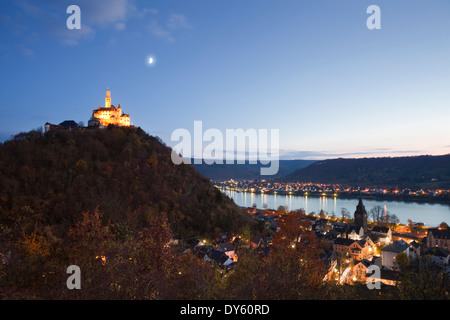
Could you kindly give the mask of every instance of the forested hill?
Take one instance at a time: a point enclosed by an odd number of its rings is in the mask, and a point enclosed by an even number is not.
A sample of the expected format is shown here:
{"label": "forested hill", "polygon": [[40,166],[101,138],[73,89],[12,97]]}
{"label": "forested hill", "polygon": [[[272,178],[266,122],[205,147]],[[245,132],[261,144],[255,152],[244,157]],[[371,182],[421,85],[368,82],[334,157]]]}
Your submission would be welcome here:
{"label": "forested hill", "polygon": [[0,145],[0,209],[3,217],[12,216],[16,219],[23,219],[22,223],[30,227],[34,224],[56,226],[62,233],[79,220],[84,212],[94,212],[96,207],[106,220],[133,228],[145,227],[153,217],[161,214],[167,217],[174,234],[181,236],[214,234],[218,232],[238,231],[242,226],[254,223],[233,202],[213,187],[211,183],[190,165],[175,165],[171,160],[171,149],[163,144],[159,139],[148,135],[140,128],[123,128],[114,127],[103,130],[53,131],[43,134],[37,130],[20,134]]}
{"label": "forested hill", "polygon": [[394,157],[353,159],[334,159],[315,162],[309,166],[296,171],[283,179],[285,181],[303,181],[319,183],[339,184],[343,184],[359,186],[391,186],[412,188],[413,187],[431,187],[450,188],[450,155],[444,155],[441,156]]}

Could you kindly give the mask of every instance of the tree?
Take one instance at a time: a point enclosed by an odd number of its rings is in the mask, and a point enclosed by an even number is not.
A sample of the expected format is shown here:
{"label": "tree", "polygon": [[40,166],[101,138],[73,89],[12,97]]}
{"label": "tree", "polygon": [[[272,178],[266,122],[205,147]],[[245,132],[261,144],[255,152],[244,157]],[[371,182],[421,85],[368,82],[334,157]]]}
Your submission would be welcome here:
{"label": "tree", "polygon": [[400,252],[396,257],[396,263],[400,269],[401,271],[406,269],[409,264],[409,259],[406,253],[404,252]]}
{"label": "tree", "polygon": [[246,225],[242,228],[241,233],[242,239],[245,241],[249,241],[251,238],[251,231],[248,225]]}
{"label": "tree", "polygon": [[385,211],[383,207],[378,205],[379,206],[376,206],[369,211],[369,215],[371,218],[375,223],[379,223],[383,221],[383,216],[384,218]]}
{"label": "tree", "polygon": [[107,299],[113,297],[113,293],[109,288],[114,281],[113,268],[113,246],[118,244],[114,241],[114,236],[112,232],[112,225],[108,223],[103,224],[103,215],[96,209],[93,213],[87,212],[82,212],[82,217],[74,226],[70,228],[67,234],[69,243],[67,252],[69,265],[75,265],[79,267],[82,273],[82,290],[73,290],[62,292],[70,298],[85,299]]}
{"label": "tree", "polygon": [[321,209],[319,213],[319,217],[320,219],[324,219],[325,217],[325,213],[323,209]]}
{"label": "tree", "polygon": [[445,222],[441,222],[438,227],[438,229],[449,229],[449,225]]}
{"label": "tree", "polygon": [[286,212],[288,211],[286,206],[280,205],[279,207],[278,205],[277,212],[280,214],[288,213]]}
{"label": "tree", "polygon": [[181,257],[176,255],[171,244],[172,234],[167,218],[163,215],[159,214],[151,218],[148,227],[140,229],[128,230],[126,226],[122,227],[117,224],[104,223],[101,215],[97,210],[93,213],[83,213],[82,219],[73,227],[69,231],[68,235],[72,241],[68,254],[70,263],[79,266],[82,272],[82,290],[65,291],[64,295],[71,298],[86,299],[169,299],[182,296],[175,288],[183,280],[179,278],[186,270],[180,261]]}
{"label": "tree", "polygon": [[109,224],[103,225],[102,215],[97,208],[94,213],[86,212],[82,212],[82,219],[73,227],[69,229],[68,236],[72,241],[71,251],[74,257],[79,256],[77,257],[87,256],[91,258],[94,258],[98,256],[103,256],[108,242],[113,238],[111,231],[111,225]]}
{"label": "tree", "polygon": [[341,221],[344,222],[346,220],[351,218],[350,212],[345,208],[341,208]]}
{"label": "tree", "polygon": [[192,254],[187,254],[177,257],[177,272],[171,277],[170,282],[165,282],[169,287],[165,294],[167,299],[181,299],[188,300],[199,299],[203,300],[208,299],[224,299],[223,294],[224,292],[228,293],[230,291],[224,291],[222,287],[222,283],[221,279],[216,277],[215,271],[208,265],[201,260],[196,256]]}
{"label": "tree", "polygon": [[407,222],[408,229],[410,233],[413,233],[414,229],[412,220],[410,219],[408,219]]}
{"label": "tree", "polygon": [[257,255],[255,251],[248,250],[240,251],[239,260],[239,267],[231,273],[225,278],[220,279],[223,286],[219,292],[216,292],[216,296],[213,298],[222,299],[233,299],[238,300],[259,299],[266,299],[272,295],[271,288],[269,287],[270,267],[267,259]]}
{"label": "tree", "polygon": [[325,265],[320,258],[321,251],[318,246],[317,240],[314,234],[309,228],[309,221],[306,217],[303,210],[296,210],[277,223],[279,230],[275,235],[273,241],[273,250],[269,257],[267,266],[268,270],[267,287],[271,289],[269,297],[264,298],[281,299],[298,299],[312,298],[320,296],[320,289],[324,285],[323,281],[326,271]]}
{"label": "tree", "polygon": [[139,297],[146,299],[171,299],[173,290],[172,284],[178,277],[181,266],[170,242],[172,237],[172,233],[168,223],[168,219],[162,215],[158,215],[153,218],[149,228],[145,228],[136,235],[136,238],[130,258],[135,262],[135,267],[137,269]]}
{"label": "tree", "polygon": [[382,226],[391,227],[391,228],[396,225],[399,221],[399,220],[395,214],[391,214],[389,211],[385,211],[381,218],[379,222]]}
{"label": "tree", "polygon": [[351,254],[347,251],[343,251],[345,252],[335,252],[334,254],[336,265],[336,267],[339,280],[340,279],[344,270],[348,267],[350,255]]}
{"label": "tree", "polygon": [[444,269],[436,266],[427,256],[423,258],[414,260],[407,266],[405,266],[400,274],[400,278],[397,287],[399,291],[399,299],[418,300],[448,300],[448,296],[450,291],[450,279]]}
{"label": "tree", "polygon": [[397,225],[400,221],[398,217],[394,214],[390,215],[389,223],[391,227],[391,229],[392,229],[396,230],[395,229]]}

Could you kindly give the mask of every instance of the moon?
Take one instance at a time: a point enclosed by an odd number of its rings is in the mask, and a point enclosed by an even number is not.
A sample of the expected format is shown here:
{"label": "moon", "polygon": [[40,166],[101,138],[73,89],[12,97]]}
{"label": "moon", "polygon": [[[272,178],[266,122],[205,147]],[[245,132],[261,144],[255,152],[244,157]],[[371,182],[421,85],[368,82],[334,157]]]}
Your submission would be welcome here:
{"label": "moon", "polygon": [[146,56],[145,64],[149,67],[154,67],[157,63],[157,58],[153,55],[150,54]]}

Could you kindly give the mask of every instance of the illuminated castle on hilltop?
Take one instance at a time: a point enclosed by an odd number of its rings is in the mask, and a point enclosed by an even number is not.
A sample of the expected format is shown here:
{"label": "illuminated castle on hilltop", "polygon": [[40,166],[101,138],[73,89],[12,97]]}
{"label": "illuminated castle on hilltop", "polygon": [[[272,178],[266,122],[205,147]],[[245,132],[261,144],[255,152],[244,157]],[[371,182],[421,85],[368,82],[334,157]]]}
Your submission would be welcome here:
{"label": "illuminated castle on hilltop", "polygon": [[92,116],[88,123],[88,127],[105,127],[111,124],[121,126],[130,126],[130,116],[127,114],[122,114],[122,110],[120,104],[119,104],[117,108],[113,105],[111,103],[110,91],[106,91],[105,103],[105,107],[99,107],[93,110]]}
{"label": "illuminated castle on hilltop", "polygon": [[[128,127],[131,126],[130,121],[130,116],[127,114],[122,114],[122,110],[120,104],[119,104],[117,108],[111,104],[110,90],[106,91],[105,107],[99,107],[93,110],[92,116],[88,123],[88,128],[104,128],[111,124],[111,125],[122,126]],[[82,122],[78,123],[73,120],[66,120],[58,125],[47,122],[45,124],[45,132],[48,132],[52,130],[82,130],[87,128],[83,126]]]}

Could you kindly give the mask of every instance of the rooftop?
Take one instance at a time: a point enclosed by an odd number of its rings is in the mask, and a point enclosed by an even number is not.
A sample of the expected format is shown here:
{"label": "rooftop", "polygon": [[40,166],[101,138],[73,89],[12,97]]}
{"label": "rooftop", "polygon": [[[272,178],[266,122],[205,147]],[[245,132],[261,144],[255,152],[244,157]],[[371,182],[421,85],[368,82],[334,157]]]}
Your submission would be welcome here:
{"label": "rooftop", "polygon": [[450,239],[450,229],[431,229],[427,232],[432,234],[434,238],[443,239]]}
{"label": "rooftop", "polygon": [[374,226],[372,230],[372,232],[384,233],[388,233],[389,232],[389,228],[388,227]]}
{"label": "rooftop", "polygon": [[341,245],[349,246],[355,242],[355,240],[344,238],[338,238],[334,240],[334,244]]}
{"label": "rooftop", "polygon": [[399,253],[403,252],[409,248],[410,246],[409,244],[404,241],[400,240],[401,241],[395,241],[384,248],[383,247],[382,251]]}

